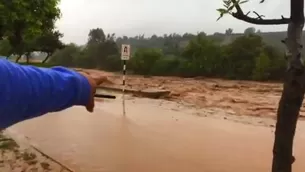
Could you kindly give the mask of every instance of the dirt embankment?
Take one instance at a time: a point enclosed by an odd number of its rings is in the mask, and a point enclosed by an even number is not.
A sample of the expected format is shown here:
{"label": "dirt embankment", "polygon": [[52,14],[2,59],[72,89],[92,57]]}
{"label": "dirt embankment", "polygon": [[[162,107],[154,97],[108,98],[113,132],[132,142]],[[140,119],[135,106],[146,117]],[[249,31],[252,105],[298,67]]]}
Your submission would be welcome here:
{"label": "dirt embankment", "polygon": [[19,142],[18,143],[14,140],[6,133],[0,132],[0,171],[3,172],[39,172],[56,171],[69,172],[70,170],[54,161],[45,155],[37,149],[37,150],[27,144]]}
{"label": "dirt embankment", "polygon": [[[200,108],[219,108],[228,110],[229,114],[240,115],[247,115],[261,117],[269,117],[274,118],[276,114],[278,104],[281,94],[282,88],[282,84],[276,83],[268,83],[245,81],[234,81],[218,79],[198,78],[161,77],[146,77],[134,75],[128,75],[126,78],[126,87],[138,90],[141,90],[149,88],[154,88],[170,90],[171,93],[168,99],[176,101],[182,101]],[[85,71],[99,75],[106,75],[111,82],[104,83],[103,85],[113,87],[120,88],[122,83],[122,75],[108,72],[93,70],[85,70]],[[305,105],[301,109],[301,117],[305,116]]]}

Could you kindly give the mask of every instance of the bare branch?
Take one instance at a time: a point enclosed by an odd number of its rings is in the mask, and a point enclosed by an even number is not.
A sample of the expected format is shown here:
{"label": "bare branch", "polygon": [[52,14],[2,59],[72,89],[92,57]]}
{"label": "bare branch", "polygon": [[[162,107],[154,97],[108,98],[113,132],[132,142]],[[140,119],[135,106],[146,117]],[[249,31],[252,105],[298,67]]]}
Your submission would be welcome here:
{"label": "bare branch", "polygon": [[257,15],[257,19],[263,20],[263,17],[266,17],[264,15],[260,15],[255,11],[252,12]]}
{"label": "bare branch", "polygon": [[[244,14],[241,8],[237,2],[236,0],[231,0],[234,4],[235,7],[237,11],[238,12],[232,13],[232,16],[236,18],[237,19],[250,23],[260,25],[274,25],[287,24],[291,21],[290,20],[289,18],[284,18],[283,15],[281,19],[264,19],[260,18],[263,17],[255,12],[253,12],[257,15],[261,17],[255,18],[253,18],[248,16]],[[261,0],[263,1],[265,0]]]}

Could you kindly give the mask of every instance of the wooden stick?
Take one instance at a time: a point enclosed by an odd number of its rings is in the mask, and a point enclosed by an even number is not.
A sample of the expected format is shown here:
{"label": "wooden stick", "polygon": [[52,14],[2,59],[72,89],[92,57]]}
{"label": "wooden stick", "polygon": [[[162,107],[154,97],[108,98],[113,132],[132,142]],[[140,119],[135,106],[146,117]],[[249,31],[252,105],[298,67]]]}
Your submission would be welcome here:
{"label": "wooden stick", "polygon": [[95,94],[94,97],[101,98],[115,99],[116,99],[116,96],[112,95],[100,94]]}

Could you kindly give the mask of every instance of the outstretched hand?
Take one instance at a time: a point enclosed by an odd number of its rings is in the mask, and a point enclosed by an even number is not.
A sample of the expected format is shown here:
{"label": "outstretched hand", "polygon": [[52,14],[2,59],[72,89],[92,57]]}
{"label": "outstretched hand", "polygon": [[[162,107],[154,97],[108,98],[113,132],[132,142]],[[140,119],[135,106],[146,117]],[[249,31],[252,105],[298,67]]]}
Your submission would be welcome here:
{"label": "outstretched hand", "polygon": [[86,106],[87,111],[89,112],[93,112],[95,104],[94,100],[94,96],[96,92],[97,86],[108,80],[106,76],[96,75],[98,74],[88,73],[83,71],[79,71],[79,73],[87,78],[91,87],[91,93],[89,101],[87,105]]}

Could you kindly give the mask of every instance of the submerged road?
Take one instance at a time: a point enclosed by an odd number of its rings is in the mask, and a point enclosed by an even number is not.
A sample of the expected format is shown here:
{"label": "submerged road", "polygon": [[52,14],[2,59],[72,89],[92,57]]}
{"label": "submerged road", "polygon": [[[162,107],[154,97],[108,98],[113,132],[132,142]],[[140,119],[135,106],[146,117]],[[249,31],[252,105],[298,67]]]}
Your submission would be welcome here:
{"label": "submerged road", "polygon": [[[8,129],[13,132],[25,135],[43,151],[77,171],[84,172],[200,172],[265,172],[270,171],[273,139],[273,128],[248,125],[224,120],[195,116],[190,109],[175,111],[176,103],[166,101],[135,98],[128,98],[126,103],[127,111],[126,117],[122,115],[122,103],[120,99],[97,103],[95,112],[91,114],[87,113],[82,107],[74,107],[59,113],[55,113],[21,123]],[[300,122],[297,130],[295,155],[297,159],[293,167],[295,172],[304,171],[305,163],[301,163],[305,160],[305,127],[304,122]]]}

